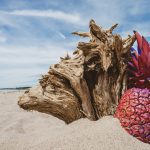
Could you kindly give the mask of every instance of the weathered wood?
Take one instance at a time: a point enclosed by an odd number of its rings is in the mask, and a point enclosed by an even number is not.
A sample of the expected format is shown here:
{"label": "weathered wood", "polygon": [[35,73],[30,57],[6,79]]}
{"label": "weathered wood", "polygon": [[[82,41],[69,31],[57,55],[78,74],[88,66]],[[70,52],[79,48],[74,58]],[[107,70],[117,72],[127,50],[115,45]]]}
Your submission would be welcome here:
{"label": "weathered wood", "polygon": [[126,39],[123,40],[120,35],[111,33],[117,26],[117,24],[113,25],[110,29],[106,30],[96,24],[94,20],[91,20],[89,26],[91,32],[73,32],[73,34],[78,35],[84,37],[89,37],[90,41],[87,43],[83,42],[79,42],[76,50],[72,58],[67,55],[64,59],[61,56],[61,61],[57,64],[52,65],[49,70],[48,74],[43,76],[40,80],[40,85],[27,91],[20,99],[18,103],[22,108],[29,110],[35,110],[46,113],[51,114],[63,120],[67,123],[69,123],[80,118],[85,117],[89,118],[91,120],[96,120],[103,116],[113,114],[119,101],[119,100],[127,85],[126,77],[127,77],[126,69],[127,65],[125,59],[128,60],[129,56],[129,51],[135,40],[135,36],[130,36]]}

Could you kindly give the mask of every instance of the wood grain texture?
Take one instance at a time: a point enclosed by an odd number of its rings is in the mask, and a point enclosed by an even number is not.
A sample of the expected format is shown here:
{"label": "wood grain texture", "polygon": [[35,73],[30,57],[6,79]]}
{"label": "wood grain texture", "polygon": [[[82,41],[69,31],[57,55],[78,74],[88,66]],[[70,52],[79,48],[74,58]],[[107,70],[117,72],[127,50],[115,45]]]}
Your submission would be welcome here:
{"label": "wood grain texture", "polygon": [[30,90],[26,91],[24,95],[20,99],[18,103],[23,109],[30,110],[35,110],[46,113],[51,114],[63,120],[67,123],[69,123],[80,118],[85,117],[89,118],[91,120],[96,120],[103,116],[108,115],[113,115],[117,106],[121,96],[127,86],[126,75],[126,69],[127,65],[126,63],[129,58],[129,51],[135,40],[135,36],[130,36],[126,39],[122,39],[119,34],[113,34],[113,30],[117,27],[117,24],[113,25],[110,29],[106,30],[96,24],[94,20],[91,20],[89,24],[90,32],[73,32],[73,34],[78,35],[84,37],[89,37],[90,41],[86,43],[84,42],[79,42],[75,51],[73,57],[68,56],[62,57],[60,62],[51,66],[47,74],[42,77],[39,82],[39,86],[31,88]]}

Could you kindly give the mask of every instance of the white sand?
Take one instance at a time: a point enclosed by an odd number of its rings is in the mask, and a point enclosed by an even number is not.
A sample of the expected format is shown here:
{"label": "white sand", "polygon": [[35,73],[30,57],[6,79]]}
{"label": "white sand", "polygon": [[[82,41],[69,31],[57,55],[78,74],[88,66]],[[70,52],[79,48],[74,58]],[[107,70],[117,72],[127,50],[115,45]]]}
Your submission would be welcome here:
{"label": "white sand", "polygon": [[36,112],[28,112],[24,110],[19,108],[17,104],[18,98],[23,92],[4,92],[0,94],[0,150],[150,150],[150,145],[141,142],[135,138],[131,136],[122,129],[118,120],[110,116],[102,118],[99,121],[93,122],[86,119],[81,119],[72,123],[69,125],[67,125],[62,121],[52,116]]}

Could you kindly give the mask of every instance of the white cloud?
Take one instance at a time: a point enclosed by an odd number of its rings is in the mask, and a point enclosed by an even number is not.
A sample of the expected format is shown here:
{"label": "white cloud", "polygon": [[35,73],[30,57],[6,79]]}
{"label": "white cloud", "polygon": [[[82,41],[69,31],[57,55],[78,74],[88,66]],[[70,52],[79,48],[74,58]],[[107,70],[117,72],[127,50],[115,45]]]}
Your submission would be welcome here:
{"label": "white cloud", "polygon": [[35,46],[27,46],[27,47],[24,45],[21,46],[17,45],[8,45],[0,46],[0,64],[10,64],[10,62],[14,64],[18,64],[18,66],[21,66],[21,64],[31,64],[31,66],[35,65],[36,64],[49,64],[59,62],[59,60],[60,56],[64,56],[67,50],[61,45],[55,45],[53,42],[53,46],[50,42],[48,45],[40,46],[39,45]]}
{"label": "white cloud", "polygon": [[17,28],[19,27],[16,20],[15,20],[9,15],[5,13],[7,12],[0,11],[0,25],[6,25],[10,27],[16,27],[14,28],[18,27]]}
{"label": "white cloud", "polygon": [[[2,70],[1,72],[0,79],[1,77],[0,88],[10,88],[26,86],[31,86],[36,83],[36,84],[38,83],[38,79],[40,79],[42,74],[45,74],[47,72],[48,68],[49,67],[45,68],[37,68],[33,67],[31,68],[27,68],[21,67],[21,68]],[[34,71],[34,75],[33,73]]]}
{"label": "white cloud", "polygon": [[63,39],[66,39],[66,36],[60,32],[59,31],[57,32],[59,36]]}
{"label": "white cloud", "polygon": [[67,51],[66,48],[58,43],[49,43],[46,45],[29,46],[23,45],[0,45],[0,71],[1,69],[0,78],[0,88],[3,87],[8,87],[25,86],[29,86],[33,85],[33,82],[37,81],[36,83],[37,83],[39,78],[40,78],[40,74],[45,74],[48,70],[51,64],[57,63],[60,61],[60,57],[65,55]]}
{"label": "white cloud", "polygon": [[2,31],[1,29],[0,32],[0,43],[5,43],[7,40],[7,38]]}
{"label": "white cloud", "polygon": [[83,20],[81,18],[81,16],[77,13],[68,13],[61,11],[59,11],[55,10],[55,11],[50,9],[48,10],[36,10],[30,9],[32,10],[17,10],[6,12],[2,11],[2,13],[11,15],[22,16],[40,17],[46,18],[50,18],[64,21],[70,23],[76,24],[80,24],[81,23],[81,19],[82,20],[83,23]]}
{"label": "white cloud", "polygon": [[5,43],[7,40],[7,38],[3,36],[0,36],[0,42]]}

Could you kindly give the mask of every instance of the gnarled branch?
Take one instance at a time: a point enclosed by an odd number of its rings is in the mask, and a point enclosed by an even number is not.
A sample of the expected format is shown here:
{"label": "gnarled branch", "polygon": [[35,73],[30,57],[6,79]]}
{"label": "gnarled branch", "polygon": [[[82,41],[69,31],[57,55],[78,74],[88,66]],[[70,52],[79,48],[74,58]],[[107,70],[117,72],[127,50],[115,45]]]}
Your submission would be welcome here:
{"label": "gnarled branch", "polygon": [[84,42],[79,42],[76,50],[72,58],[68,56],[64,58],[61,57],[61,61],[58,63],[51,66],[47,74],[41,78],[38,86],[27,91],[25,93],[20,99],[18,103],[22,108],[29,110],[35,110],[46,113],[51,114],[63,120],[67,123],[69,123],[80,118],[85,117],[89,118],[90,120],[94,120],[98,119],[103,116],[113,114],[117,105],[122,94],[126,88],[127,84],[126,77],[127,77],[126,70],[127,65],[124,61],[129,59],[129,51],[135,40],[135,36],[130,36],[126,39],[122,39],[119,34],[113,34],[112,32],[117,26],[117,24],[113,25],[110,29],[106,30],[96,24],[94,20],[91,20],[89,24],[90,32],[73,32],[73,34],[78,35],[84,37],[90,37],[90,41],[86,43]]}

